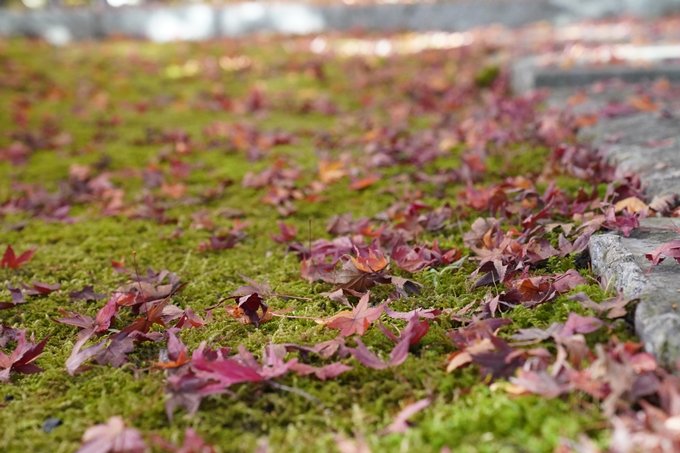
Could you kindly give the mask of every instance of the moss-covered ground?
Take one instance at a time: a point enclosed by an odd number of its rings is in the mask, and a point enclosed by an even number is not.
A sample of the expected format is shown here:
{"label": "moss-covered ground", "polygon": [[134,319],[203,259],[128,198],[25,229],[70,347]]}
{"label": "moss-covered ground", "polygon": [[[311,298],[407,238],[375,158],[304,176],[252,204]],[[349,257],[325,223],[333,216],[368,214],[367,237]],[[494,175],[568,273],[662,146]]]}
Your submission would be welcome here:
{"label": "moss-covered ground", "polygon": [[[298,394],[255,382],[231,386],[234,395],[207,396],[194,416],[179,408],[171,423],[165,415],[165,371],[153,366],[164,343],[140,342],[121,368],[98,365],[71,377],[64,368],[77,336],[77,328],[55,322],[60,308],[94,316],[106,301],[75,301],[67,294],[88,285],[108,296],[130,277],[114,272],[110,261],[124,261],[127,268],[168,270],[188,284],[171,301],[182,309],[190,307],[200,316],[243,283],[239,273],[271,285],[273,292],[307,299],[268,298],[267,302],[275,311],[295,306],[290,315],[325,319],[346,308],[321,294],[334,286],[301,278],[299,258],[268,236],[279,233],[277,220],[297,227],[299,242],[333,237],[325,230],[330,217],[351,212],[356,217],[372,218],[400,200],[418,200],[437,209],[449,202],[454,214],[441,230],[417,234],[417,243],[437,241],[442,249],[458,248],[469,257],[459,269],[427,268],[412,275],[391,264],[391,272],[423,284],[422,294],[390,303],[392,310],[405,311],[419,307],[457,310],[502,289],[502,284],[476,289],[470,275],[477,267],[461,236],[477,217],[490,217],[489,209],[474,209],[465,202],[465,180],[437,182],[434,175],[461,168],[464,157],[483,147],[485,171],[474,176],[474,185],[481,190],[518,176],[533,182],[541,195],[551,180],[543,165],[551,155],[546,143],[514,128],[531,126],[500,118],[494,128],[471,132],[492,107],[514,102],[504,86],[504,72],[493,69],[490,49],[472,47],[389,57],[316,55],[309,52],[308,39],[254,38],[250,40],[160,45],[126,40],[75,44],[59,50],[28,40],[0,40],[0,202],[3,208],[0,246],[11,245],[18,253],[37,247],[34,257],[19,269],[0,268],[2,301],[12,300],[6,286],[35,281],[61,284],[61,289],[0,312],[1,324],[34,333],[36,341],[50,336],[44,351],[34,363],[45,370],[36,374],[12,373],[11,383],[0,383],[0,450],[4,452],[75,452],[86,428],[118,415],[148,438],[153,432],[178,444],[191,426],[218,451],[253,451],[266,439],[272,451],[310,452],[335,450],[337,436],[363,437],[372,451],[438,452],[445,446],[456,452],[552,452],[561,440],[583,433],[603,444],[609,436],[597,402],[578,393],[551,399],[533,395],[515,396],[486,381],[475,365],[446,373],[446,359],[456,348],[446,333],[461,324],[441,315],[402,366],[380,371],[366,368],[353,358],[342,359],[355,368],[327,381],[289,374],[276,381],[320,399],[326,409]],[[310,345],[337,337],[337,332],[308,319],[278,317],[257,327],[240,323],[218,307],[204,325],[177,333],[191,351],[204,341],[213,346],[244,347],[258,355],[269,342]],[[513,320],[498,333],[505,339],[519,328],[542,327],[566,320],[568,313],[593,314],[565,295],[531,309],[520,307],[501,314]],[[288,196],[295,213],[262,199],[271,189],[243,187],[243,177],[274,167],[300,169],[293,184],[301,193]],[[414,417],[414,426],[403,434],[378,435],[404,406],[427,396],[435,397],[432,404]],[[420,152],[398,151],[401,142],[430,130],[437,131],[422,147],[437,147],[435,158],[421,165],[413,162]],[[232,249],[200,250],[198,245],[233,228],[235,222],[246,222],[245,235]],[[315,192],[319,161],[343,162],[343,174]],[[574,256],[552,258],[530,274],[555,274],[574,268]],[[393,346],[375,325],[361,339],[385,358]],[[103,189],[78,192],[76,165],[89,167],[87,181],[103,174]],[[580,187],[590,192],[593,184],[564,174],[555,177],[558,186],[574,196]],[[625,323],[588,335],[589,341],[606,341],[610,335],[631,338]],[[585,267],[578,271],[593,283],[576,287],[598,301],[606,296]],[[379,147],[389,148],[394,163],[380,168],[366,164]],[[274,145],[266,142],[274,130],[295,136],[293,143]],[[350,181],[378,174],[378,181],[361,190],[350,189]],[[110,327],[120,329],[136,317],[123,310]],[[41,427],[48,417],[60,418],[63,424],[46,434]],[[371,301],[385,299],[391,288],[374,287]],[[142,172],[161,174],[165,186],[155,186]],[[234,126],[260,131],[261,140],[252,140]],[[69,203],[71,219],[57,216],[55,209]],[[380,322],[395,329],[405,324],[384,315]],[[216,123],[227,130],[222,135],[205,131]],[[139,215],[146,204],[163,215]],[[22,156],[12,161],[12,148]]]}

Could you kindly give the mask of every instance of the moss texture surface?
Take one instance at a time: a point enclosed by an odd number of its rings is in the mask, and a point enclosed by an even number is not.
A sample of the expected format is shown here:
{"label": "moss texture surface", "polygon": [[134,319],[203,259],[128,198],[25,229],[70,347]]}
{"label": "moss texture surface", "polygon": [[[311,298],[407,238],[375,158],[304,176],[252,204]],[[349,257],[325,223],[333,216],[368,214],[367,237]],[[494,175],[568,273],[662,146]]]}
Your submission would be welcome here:
{"label": "moss texture surface", "polygon": [[[353,358],[343,359],[355,369],[327,381],[289,374],[277,381],[321,400],[325,409],[300,395],[254,382],[232,386],[234,395],[208,396],[193,417],[178,409],[171,423],[165,415],[164,371],[152,365],[165,343],[139,343],[123,367],[97,366],[71,377],[64,365],[76,340],[77,328],[55,322],[61,308],[94,316],[106,301],[72,301],[68,294],[87,285],[108,296],[130,278],[112,271],[112,259],[132,269],[134,253],[139,271],[168,269],[188,285],[171,299],[180,309],[190,307],[200,315],[243,283],[239,273],[270,284],[274,292],[308,299],[270,298],[267,303],[276,310],[294,306],[291,315],[325,319],[346,308],[320,294],[333,289],[330,283],[309,283],[301,277],[298,257],[270,239],[280,220],[297,227],[300,243],[330,237],[325,226],[332,216],[352,212],[355,217],[372,217],[410,195],[435,208],[450,203],[455,218],[440,231],[421,233],[417,241],[461,249],[463,255],[471,255],[461,238],[476,218],[489,216],[489,210],[475,210],[461,203],[462,182],[440,184],[412,176],[459,168],[471,144],[437,138],[442,154],[419,169],[409,162],[379,168],[379,180],[362,191],[349,188],[350,180],[371,175],[361,161],[372,135],[398,126],[401,135],[435,128],[455,130],[485,105],[485,98],[502,94],[503,72],[490,65],[487,49],[435,51],[389,58],[316,55],[307,52],[309,40],[262,40],[162,45],[127,41],[75,44],[62,50],[23,40],[0,41],[0,147],[5,150],[0,165],[0,198],[4,204],[0,246],[11,244],[18,253],[36,247],[35,257],[19,269],[1,269],[0,300],[11,300],[6,285],[33,281],[60,283],[62,289],[0,313],[2,325],[28,330],[38,340],[50,336],[44,351],[35,363],[45,372],[30,375],[12,374],[11,383],[0,383],[0,449],[4,452],[75,452],[85,429],[117,414],[148,437],[152,432],[178,444],[190,426],[219,451],[253,451],[266,439],[272,451],[310,452],[335,450],[337,436],[362,436],[373,451],[438,452],[445,446],[460,452],[552,452],[561,437],[574,438],[581,432],[604,442],[606,436],[597,404],[576,394],[565,398],[517,397],[487,383],[474,365],[447,374],[445,361],[455,348],[446,333],[460,324],[441,316],[402,366],[382,371],[365,368]],[[206,325],[177,333],[191,351],[202,342],[236,349],[240,344],[259,356],[267,343],[313,344],[336,337],[337,332],[308,319],[277,317],[261,326],[243,325],[218,308]],[[108,197],[74,200],[69,214],[77,221],[43,220],[35,210],[7,209],[9,199],[66,190],[74,164],[90,166],[95,175],[105,171],[111,184],[124,191],[119,207],[107,216]],[[459,269],[426,269],[412,275],[393,266],[391,271],[425,285],[421,294],[391,303],[392,310],[405,311],[419,307],[457,310],[502,287],[475,288],[470,276],[476,265],[468,259]],[[242,187],[243,176],[277,166],[301,169],[295,186],[307,188],[318,178],[319,159],[342,160],[349,175],[327,185],[315,201],[307,194],[292,201],[297,211],[286,217],[262,200],[268,189]],[[541,143],[525,141],[488,147],[486,172],[474,185],[481,189],[518,175],[537,181],[539,193],[551,181],[539,178],[550,151]],[[519,307],[502,314],[513,320],[498,333],[506,338],[520,328],[546,328],[553,322],[564,322],[569,312],[593,314],[564,295],[533,309]],[[204,133],[215,121],[231,126],[241,124],[266,134],[275,129],[295,136],[293,144],[242,146],[234,129],[229,129],[230,144]],[[378,435],[404,406],[431,395],[435,402],[413,418],[414,426],[404,434]],[[234,226],[230,210],[238,210],[247,235],[231,249],[200,251],[197,245]],[[175,198],[167,188],[145,186],[142,171],[158,170],[169,184],[180,183],[186,192]],[[374,325],[361,339],[384,358],[393,346]],[[22,163],[12,163],[7,149],[33,132],[36,144]],[[553,258],[531,275],[562,273],[574,267],[573,257]],[[133,218],[133,212],[149,200],[163,207],[165,220]],[[560,174],[557,185],[572,194],[593,184]],[[622,339],[631,337],[624,323],[615,323],[610,330],[589,335],[592,342],[616,333]],[[595,282],[572,289],[587,292],[597,302],[606,296]],[[111,328],[122,328],[136,317],[123,310]],[[173,175],[172,158],[191,168],[187,176]],[[48,434],[41,427],[49,416],[64,422]],[[383,315],[380,322],[394,329],[406,324]],[[373,302],[385,298],[391,289],[373,288]],[[213,223],[201,229],[196,213]],[[458,87],[447,102],[441,101],[452,86]],[[173,131],[189,139],[172,138]],[[179,225],[182,237],[172,237]]]}

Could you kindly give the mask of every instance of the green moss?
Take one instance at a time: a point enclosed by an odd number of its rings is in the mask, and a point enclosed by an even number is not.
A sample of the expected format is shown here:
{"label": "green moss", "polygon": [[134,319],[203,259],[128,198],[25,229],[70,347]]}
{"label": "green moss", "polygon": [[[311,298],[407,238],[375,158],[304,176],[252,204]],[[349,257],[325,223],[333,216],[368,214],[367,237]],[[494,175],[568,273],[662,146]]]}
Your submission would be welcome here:
{"label": "green moss", "polygon": [[490,87],[500,74],[500,67],[496,65],[490,65],[484,67],[477,72],[475,76],[475,81],[478,87]]}
{"label": "green moss", "polygon": [[[190,307],[201,314],[243,283],[238,273],[269,282],[275,292],[309,298],[300,300],[271,297],[267,302],[274,310],[294,306],[293,316],[328,317],[345,308],[319,294],[332,286],[301,280],[299,259],[268,238],[281,218],[274,207],[261,202],[266,189],[242,189],[242,176],[271,167],[277,159],[290,161],[304,170],[295,187],[303,188],[317,177],[316,132],[328,132],[341,138],[329,153],[354,159],[363,151],[364,103],[372,95],[378,104],[402,98],[385,83],[406,84],[423,63],[416,55],[389,60],[331,59],[323,64],[327,78],[324,82],[295,67],[298,63],[278,45],[270,48],[239,42],[163,45],[127,42],[85,43],[54,51],[34,42],[9,41],[3,58],[10,59],[27,81],[20,94],[37,97],[29,114],[31,131],[38,128],[45,114],[59,119],[60,128],[73,136],[73,144],[57,150],[38,149],[23,167],[0,162],[1,202],[14,194],[8,182],[38,183],[52,194],[65,185],[72,164],[92,165],[109,155],[111,181],[125,192],[123,214],[103,218],[101,203],[76,203],[72,212],[83,219],[73,224],[48,223],[21,213],[6,215],[0,245],[12,244],[18,252],[38,246],[36,256],[19,270],[0,269],[0,278],[13,284],[35,280],[61,284],[60,290],[1,313],[3,324],[34,332],[37,341],[50,335],[45,351],[35,362],[46,371],[32,375],[12,375],[13,385],[0,384],[0,397],[13,396],[0,411],[0,450],[74,452],[86,428],[118,414],[148,437],[153,431],[179,444],[187,427],[193,427],[220,451],[253,451],[263,437],[278,451],[325,451],[333,448],[335,434],[363,433],[373,451],[439,451],[444,444],[460,452],[552,451],[561,436],[571,437],[600,423],[600,414],[572,399],[512,398],[501,391],[491,391],[473,366],[446,375],[444,361],[454,348],[446,333],[458,324],[445,317],[435,323],[404,364],[393,370],[377,371],[364,368],[354,359],[344,360],[355,369],[325,383],[309,377],[287,376],[279,381],[321,400],[323,408],[297,394],[260,384],[233,386],[235,396],[208,396],[194,418],[178,409],[171,424],[164,415],[164,373],[151,367],[163,344],[143,343],[130,355],[130,363],[119,369],[96,366],[81,375],[69,376],[63,366],[76,340],[77,328],[54,322],[61,308],[94,316],[104,302],[72,302],[67,293],[94,284],[96,291],[109,294],[128,280],[112,271],[110,260],[122,260],[132,269],[134,256],[141,274],[148,267],[176,272],[187,285],[172,301],[180,307]],[[284,221],[297,227],[302,243],[311,238],[329,237],[325,230],[329,217],[347,212],[369,217],[386,210],[404,193],[426,192],[422,200],[437,207],[449,201],[456,209],[457,184],[443,187],[440,199],[432,195],[434,184],[417,184],[399,177],[412,167],[379,168],[383,178],[363,191],[350,190],[348,176],[328,187],[317,202],[294,201],[298,211]],[[276,318],[258,328],[232,320],[220,307],[204,327],[178,333],[192,351],[202,342],[236,349],[240,344],[259,355],[267,342],[312,344],[335,337],[338,333],[311,320]],[[468,260],[460,269],[422,271],[411,278],[425,285],[422,295],[392,302],[391,309],[402,311],[428,307],[459,309],[503,288],[475,288],[469,276],[477,265]],[[186,131],[196,148],[181,159],[193,167],[187,183],[190,204],[165,196],[158,188],[145,189],[139,173],[150,164],[159,165],[168,176],[165,144],[139,144],[149,128]],[[295,144],[273,147],[258,162],[247,161],[245,153],[208,147],[202,130],[214,121],[254,123],[259,130],[284,130],[298,137]],[[484,185],[499,183],[507,177],[539,175],[547,149],[521,144],[491,155]],[[200,252],[196,247],[212,233],[191,227],[191,216],[206,209],[217,228],[231,228],[234,222],[216,213],[221,207],[243,210],[247,236],[231,250]],[[531,310],[520,307],[505,314],[514,321],[500,332],[506,337],[519,328],[542,327],[565,320],[569,312],[590,313],[563,296]],[[253,65],[241,71],[168,78],[167,68],[222,55],[248,55]],[[263,86],[272,108],[259,112],[229,113],[206,106],[206,93],[222,92],[237,102],[254,87]],[[407,403],[435,394],[436,402],[416,417],[417,426],[403,435],[377,435]],[[291,114],[288,103],[325,95],[353,115]],[[159,224],[150,220],[130,220],[124,213],[152,194],[178,224]],[[418,240],[463,249],[462,233],[476,216],[457,212],[462,222],[441,231],[421,234]],[[0,90],[0,121],[9,131],[17,129],[9,113],[18,93],[4,86]],[[386,358],[394,345],[375,327],[362,338],[373,351]],[[447,157],[423,168],[426,173],[459,167],[463,146],[456,146]],[[542,273],[560,273],[574,267],[572,258],[551,258]],[[205,202],[198,196],[227,178],[233,181],[220,196]],[[574,289],[600,301],[605,296],[595,283]],[[59,417],[64,423],[48,435],[40,428],[47,417]],[[425,114],[409,120],[414,131],[428,126],[433,118]],[[136,317],[123,309],[111,327],[120,329]],[[478,75],[486,85],[497,75],[498,69],[487,65]],[[393,330],[404,327],[404,322],[383,317],[381,321]],[[557,185],[570,188],[584,183],[562,176]],[[34,94],[56,89],[62,94],[50,101]],[[441,74],[451,77],[458,64],[442,63]],[[116,115],[121,124],[97,127],[97,120],[109,120]],[[98,91],[108,92],[109,105],[96,104]],[[388,288],[375,288],[374,301],[390,292]],[[626,339],[625,326],[615,325],[611,331]],[[91,140],[101,129],[110,136],[99,142]],[[184,236],[165,240],[180,225]],[[143,114],[134,106],[141,101],[149,104]],[[27,220],[22,230],[7,227]],[[369,119],[385,121],[385,111]],[[0,296],[9,301],[9,292],[2,288]],[[3,135],[0,146],[12,143]]]}

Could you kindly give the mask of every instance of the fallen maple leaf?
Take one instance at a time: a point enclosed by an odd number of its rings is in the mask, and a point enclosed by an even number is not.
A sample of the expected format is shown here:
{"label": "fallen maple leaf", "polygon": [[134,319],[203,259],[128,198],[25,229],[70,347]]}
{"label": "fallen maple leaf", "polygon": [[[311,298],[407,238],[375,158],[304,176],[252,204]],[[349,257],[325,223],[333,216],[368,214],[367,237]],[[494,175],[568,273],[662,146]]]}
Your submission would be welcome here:
{"label": "fallen maple leaf", "polygon": [[[263,301],[262,297],[258,293],[254,293],[238,298],[237,306],[231,306],[225,307],[225,310],[233,317],[243,324],[254,324],[257,328],[261,322],[262,323],[269,321],[272,318],[273,314],[268,314],[268,306]],[[257,312],[260,310],[261,314]]]}
{"label": "fallen maple leaf", "polygon": [[[164,311],[168,305],[168,297],[150,307],[143,318],[139,318],[132,323],[121,330],[121,332],[130,332],[139,331],[143,333],[148,333],[152,325],[158,324],[167,329],[166,321],[164,318]],[[177,307],[169,305],[172,307],[177,308]]]}
{"label": "fallen maple leaf", "polygon": [[379,434],[402,433],[406,431],[411,425],[408,421],[409,418],[426,408],[432,403],[432,398],[426,398],[408,405],[398,413],[391,424],[380,432]]}
{"label": "fallen maple leaf", "polygon": [[100,300],[106,298],[106,294],[95,293],[93,285],[86,285],[82,290],[69,292],[68,294],[71,299],[75,301],[85,301]]}
{"label": "fallen maple leaf", "polygon": [[[337,283],[339,288],[345,289],[361,293],[379,284],[386,284],[391,283],[391,277],[381,272],[375,272],[371,271],[368,263],[358,262],[362,269],[369,269],[364,271],[356,267],[354,259],[350,259],[344,263],[341,269],[335,272],[335,283]],[[374,264],[378,265],[381,261],[376,261]]]}
{"label": "fallen maple leaf", "polygon": [[659,104],[652,102],[649,96],[633,96],[628,99],[628,104],[638,110],[647,112],[651,112],[655,111],[659,109]]}
{"label": "fallen maple leaf", "polygon": [[375,183],[380,180],[380,176],[376,174],[372,174],[365,177],[361,178],[352,179],[352,180],[349,186],[350,190],[361,190],[369,187]]}
{"label": "fallen maple leaf", "polygon": [[139,431],[133,428],[127,428],[122,418],[118,416],[113,416],[104,424],[98,424],[91,427],[86,430],[82,438],[82,444],[76,453],[142,453],[146,450],[146,446]]}
{"label": "fallen maple leaf", "polygon": [[12,339],[16,339],[17,345],[13,352],[8,356],[0,350],[0,378],[0,382],[9,382],[10,371],[13,371],[25,374],[32,374],[42,372],[41,368],[31,363],[41,354],[49,336],[40,342],[36,344],[32,335],[30,341],[26,339],[26,330],[21,330],[16,333]]}
{"label": "fallen maple leaf", "polygon": [[186,326],[188,328],[195,327],[199,327],[205,325],[205,321],[190,308],[187,308],[183,313],[177,322],[174,327],[177,328],[181,328]]}
{"label": "fallen maple leaf", "polygon": [[574,312],[570,312],[566,323],[560,333],[563,336],[570,336],[576,333],[590,333],[600,328],[605,325],[602,321],[596,318],[587,316],[582,316]]}
{"label": "fallen maple leaf", "polygon": [[653,266],[658,264],[665,260],[666,257],[674,258],[680,264],[680,240],[674,240],[658,247],[645,255],[648,260],[652,261],[652,266],[650,266],[650,271]]}
{"label": "fallen maple leaf", "polygon": [[368,256],[361,256],[358,250],[355,248],[357,254],[357,258],[350,256],[350,259],[354,265],[359,271],[367,273],[375,273],[381,271],[387,266],[388,262],[380,250],[375,250],[369,249]]}
{"label": "fallen maple leaf", "polygon": [[[168,330],[168,345],[165,356],[167,357],[163,357],[153,364],[159,367],[165,369],[178,368],[190,362],[187,351],[188,349],[177,337],[172,330]],[[164,358],[168,360],[163,360]]]}
{"label": "fallen maple leaf", "polygon": [[614,205],[614,209],[616,213],[623,211],[625,209],[632,213],[646,212],[648,210],[648,206],[645,202],[634,196],[632,196],[619,201]]}
{"label": "fallen maple leaf", "polygon": [[368,308],[368,303],[371,292],[367,292],[361,298],[357,306],[351,311],[343,311],[326,320],[320,320],[316,322],[324,324],[330,328],[341,329],[340,336],[348,336],[354,334],[363,335],[373,321],[377,320],[383,312],[384,308],[388,303],[388,300],[376,307]]}
{"label": "fallen maple leaf", "polygon": [[0,310],[3,310],[15,307],[17,305],[22,304],[26,302],[22,288],[16,288],[8,284],[7,288],[12,298],[12,302],[0,302]]}
{"label": "fallen maple leaf", "polygon": [[[408,341],[410,345],[418,344],[423,337],[428,333],[430,325],[429,326],[429,321],[425,320],[421,322],[419,320],[419,316],[414,309],[414,314],[409,319],[407,326],[403,329],[398,337],[390,330],[384,326],[379,326],[379,327],[387,337],[397,343],[404,341]],[[408,338],[407,340],[403,339]]]}
{"label": "fallen maple leaf", "polygon": [[185,435],[183,443],[181,447],[179,447],[165,440],[156,434],[152,434],[151,441],[154,445],[159,447],[168,452],[175,453],[216,453],[216,451],[212,445],[207,444],[195,430],[191,428],[187,428],[185,431]]}
{"label": "fallen maple leaf", "polygon": [[594,302],[585,292],[581,292],[567,297],[568,299],[578,301],[585,307],[593,309],[600,315],[606,312],[609,319],[617,318],[625,316],[627,312],[625,308],[626,306],[639,300],[640,299],[627,299],[621,292],[615,297],[606,300],[600,303]]}
{"label": "fallen maple leaf", "polygon": [[377,355],[370,351],[360,339],[356,337],[357,348],[346,348],[350,353],[365,366],[373,369],[380,370],[400,365],[408,358],[409,339],[411,339],[407,336],[401,338],[390,354],[390,360],[386,362],[380,359]]}
{"label": "fallen maple leaf", "polygon": [[34,281],[31,281],[31,285],[27,285],[23,283],[20,283],[22,287],[26,290],[26,295],[30,296],[47,295],[58,290],[62,287],[59,283],[55,284],[51,284]]}
{"label": "fallen maple leaf", "polygon": [[559,382],[557,378],[542,370],[536,371],[519,369],[517,377],[511,377],[510,382],[519,388],[512,388],[512,393],[524,393],[528,392],[540,395],[547,398],[554,398],[572,389],[572,384]]}
{"label": "fallen maple leaf", "polygon": [[337,362],[320,367],[316,367],[297,362],[289,368],[301,376],[305,376],[310,374],[314,374],[319,379],[323,381],[327,379],[333,378],[345,372],[353,369],[353,367]]}
{"label": "fallen maple leaf", "polygon": [[278,243],[283,243],[281,244],[287,243],[294,239],[297,233],[297,228],[293,225],[289,225],[279,220],[278,225],[281,232],[282,233],[278,235],[270,234],[271,239]]}
{"label": "fallen maple leaf", "polygon": [[344,171],[344,163],[341,161],[335,161],[335,162],[324,159],[319,161],[318,167],[319,167],[318,171],[319,179],[325,184],[330,184],[341,179],[347,175],[346,169]]}
{"label": "fallen maple leaf", "polygon": [[167,183],[163,182],[161,187],[161,191],[163,194],[175,199],[181,198],[187,191],[187,186],[184,184],[179,182],[173,183]]}
{"label": "fallen maple leaf", "polygon": [[18,269],[31,259],[34,255],[37,249],[36,248],[30,249],[26,251],[17,257],[11,245],[8,245],[0,262],[0,268],[7,268]]}

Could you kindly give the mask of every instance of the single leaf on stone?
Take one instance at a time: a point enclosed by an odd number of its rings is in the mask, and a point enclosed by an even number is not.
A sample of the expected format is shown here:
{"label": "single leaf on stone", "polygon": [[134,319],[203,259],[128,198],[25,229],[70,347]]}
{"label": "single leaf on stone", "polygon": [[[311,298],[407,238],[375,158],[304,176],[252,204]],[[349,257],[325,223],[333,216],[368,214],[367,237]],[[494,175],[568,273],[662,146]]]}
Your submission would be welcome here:
{"label": "single leaf on stone", "polygon": [[647,204],[645,202],[634,196],[632,196],[616,202],[613,208],[617,214],[625,209],[632,213],[646,212],[649,209]]}
{"label": "single leaf on stone", "polygon": [[0,262],[0,268],[7,268],[18,269],[31,259],[34,255],[37,249],[36,248],[30,249],[18,256],[17,257],[11,245],[8,245],[6,249]]}
{"label": "single leaf on stone", "polygon": [[370,325],[373,322],[379,318],[388,302],[388,300],[376,307],[368,308],[370,292],[367,292],[360,300],[357,306],[351,311],[344,311],[326,320],[319,322],[326,325],[330,328],[341,329],[340,336],[349,336],[353,334],[363,335]]}
{"label": "single leaf on stone", "polygon": [[658,247],[645,255],[648,260],[652,261],[652,266],[657,265],[662,262],[668,257],[673,258],[680,264],[680,240],[674,240]]}

